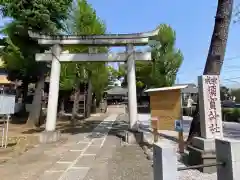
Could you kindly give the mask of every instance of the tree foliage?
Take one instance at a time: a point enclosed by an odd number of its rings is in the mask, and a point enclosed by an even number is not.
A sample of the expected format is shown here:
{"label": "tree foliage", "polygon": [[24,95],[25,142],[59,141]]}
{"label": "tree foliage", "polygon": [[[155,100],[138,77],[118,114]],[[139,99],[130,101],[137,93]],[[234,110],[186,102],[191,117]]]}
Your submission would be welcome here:
{"label": "tree foliage", "polygon": [[231,96],[232,96],[236,98],[235,101],[236,103],[240,103],[240,88],[234,88],[236,89],[231,89],[231,94],[230,92]]}
{"label": "tree foliage", "polygon": [[228,100],[230,97],[231,96],[229,88],[228,88],[225,86],[220,86],[220,97],[221,101],[226,100]]}
{"label": "tree foliage", "polygon": [[5,66],[8,72],[8,78],[11,80],[20,80],[30,82],[36,82],[38,78],[39,74],[39,73],[45,66],[45,64],[39,63],[35,61],[35,52],[39,52],[39,51],[43,50],[35,41],[30,39],[24,33],[22,37],[22,35],[18,26],[18,24],[16,20],[12,20],[14,21],[10,23],[5,26],[2,30],[3,34],[7,35],[6,42],[6,44],[2,52],[2,58],[5,64]]}
{"label": "tree foliage", "polygon": [[[76,4],[73,5],[76,7],[71,7],[72,11],[66,24],[67,33],[70,33],[76,35],[95,35],[104,34],[106,30],[105,24],[100,19],[97,15],[96,12],[90,4],[85,0],[78,0]],[[75,63],[67,64],[63,65],[62,69],[73,69],[68,71],[68,75],[62,75],[70,77],[68,79],[75,79],[69,83],[70,87],[74,87],[70,84],[74,82],[74,86],[78,84],[77,81],[81,81],[86,83],[90,77],[93,87],[93,91],[96,95],[98,100],[100,99],[108,82],[108,71],[107,67],[104,62],[96,62],[90,63],[82,62]],[[65,49],[72,53],[88,53],[90,47],[82,45],[70,45],[65,47]],[[98,52],[108,52],[107,48],[103,47],[93,48]],[[61,79],[65,79],[67,78],[63,78]]]}
{"label": "tree foliage", "polygon": [[69,6],[71,4],[72,0],[53,0],[49,1],[45,0],[33,0],[29,1],[23,0],[1,0],[0,5],[2,6],[1,10],[3,15],[3,17],[10,17],[17,21],[19,27],[24,28],[21,30],[25,30],[31,28],[32,30],[44,33],[52,33],[58,31],[58,30],[63,28],[63,26],[62,21],[66,19]]}
{"label": "tree foliage", "polygon": [[3,28],[2,31],[7,37],[7,44],[4,49],[2,53],[4,62],[5,62],[9,77],[12,80],[21,80],[24,85],[25,96],[27,93],[27,87],[28,83],[33,82],[37,82],[36,87],[35,93],[33,101],[33,107],[30,113],[29,120],[26,122],[33,127],[39,119],[41,108],[41,102],[42,96],[41,91],[44,85],[44,79],[47,72],[47,68],[46,63],[39,63],[35,61],[35,54],[40,52],[44,52],[49,47],[42,47],[38,45],[37,41],[30,38],[27,32],[30,30],[34,32],[47,33],[55,33],[60,31],[64,27],[62,21],[67,18],[68,12],[68,8],[72,0],[50,0],[52,1],[34,0],[29,1],[23,0],[0,0],[1,12],[4,17],[9,17],[13,20]]}
{"label": "tree foliage", "polygon": [[50,1],[34,0],[29,1],[21,0],[0,0],[1,10],[3,17],[10,17],[13,21],[8,24],[2,29],[2,33],[4,33],[7,37],[7,45],[4,50],[4,54],[3,59],[6,63],[6,67],[10,76],[10,79],[15,80],[22,80],[26,79],[31,82],[35,82],[38,78],[40,72],[46,68],[45,63],[39,63],[35,61],[35,53],[39,52],[43,52],[46,48],[40,47],[36,41],[30,38],[28,34],[28,30],[30,29],[35,32],[48,33],[54,33],[60,31],[58,30],[64,27],[62,22],[67,16],[67,11],[70,4],[72,0],[54,0]]}
{"label": "tree foliage", "polygon": [[125,76],[126,72],[125,73],[125,68],[124,64],[121,64],[118,68],[118,69],[113,68],[112,66],[108,66],[107,68],[109,73],[109,80],[113,81],[114,80],[119,79]]}
{"label": "tree foliage", "polygon": [[63,64],[61,64],[61,68],[60,81],[60,89],[63,90],[71,90],[75,88],[76,86],[76,73],[77,65],[72,63],[69,64],[65,63]]}
{"label": "tree foliage", "polygon": [[140,86],[156,87],[171,86],[174,84],[176,77],[177,72],[183,60],[183,56],[180,50],[175,48],[176,37],[176,33],[175,32],[169,25],[163,24],[161,25],[160,26],[160,30],[156,40],[157,40],[158,43],[151,45],[152,61],[153,62],[136,62],[136,70],[137,84]]}

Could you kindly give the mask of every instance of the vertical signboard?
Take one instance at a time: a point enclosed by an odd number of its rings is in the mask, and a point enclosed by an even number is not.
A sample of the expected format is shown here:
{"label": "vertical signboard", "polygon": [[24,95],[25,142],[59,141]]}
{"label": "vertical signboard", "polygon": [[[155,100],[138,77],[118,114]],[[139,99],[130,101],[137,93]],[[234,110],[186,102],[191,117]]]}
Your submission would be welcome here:
{"label": "vertical signboard", "polygon": [[201,131],[201,135],[202,137],[207,139],[212,138],[221,138],[223,137],[222,118],[221,108],[220,91],[220,83],[219,76],[215,75],[205,75],[203,76],[199,76],[199,99],[200,117]]}
{"label": "vertical signboard", "polygon": [[0,95],[0,114],[3,115],[9,115],[14,114],[15,102],[15,96],[13,95]]}

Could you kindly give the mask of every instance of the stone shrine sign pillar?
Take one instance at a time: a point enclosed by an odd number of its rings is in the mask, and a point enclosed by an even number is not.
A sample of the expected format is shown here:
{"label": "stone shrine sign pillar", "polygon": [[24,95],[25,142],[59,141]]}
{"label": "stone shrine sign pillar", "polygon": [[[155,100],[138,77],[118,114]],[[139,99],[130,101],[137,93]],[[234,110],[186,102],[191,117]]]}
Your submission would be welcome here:
{"label": "stone shrine sign pillar", "polygon": [[[222,116],[221,111],[220,88],[220,81],[218,75],[204,75],[198,77],[199,91],[199,106],[201,133],[201,137],[193,137],[192,143],[189,147],[189,165],[196,165],[201,164],[216,163],[216,156],[215,139],[222,139],[223,137]],[[211,173],[216,172],[216,167],[204,167],[198,169],[205,173]]]}
{"label": "stone shrine sign pillar", "polygon": [[199,89],[199,107],[200,117],[201,133],[201,137],[206,139],[221,138],[223,137],[222,116],[221,109],[220,88],[220,83],[219,76],[217,75],[204,75],[198,77]]}

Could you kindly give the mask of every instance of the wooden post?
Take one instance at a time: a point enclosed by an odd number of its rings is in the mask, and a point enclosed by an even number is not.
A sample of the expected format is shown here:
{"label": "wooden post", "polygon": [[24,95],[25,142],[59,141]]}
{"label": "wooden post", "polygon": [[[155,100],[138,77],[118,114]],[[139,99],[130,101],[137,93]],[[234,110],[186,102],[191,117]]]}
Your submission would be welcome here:
{"label": "wooden post", "polygon": [[153,117],[151,118],[152,124],[153,133],[154,139],[154,143],[158,142],[158,118],[157,117]]}
{"label": "wooden post", "polygon": [[182,95],[183,95],[181,92],[180,96],[180,100],[181,104],[180,109],[181,107],[180,112],[180,116],[181,128],[181,132],[180,130],[178,134],[179,138],[178,138],[179,140],[179,152],[180,154],[184,153],[184,145],[185,147],[184,143],[183,128],[183,102]]}
{"label": "wooden post", "polygon": [[178,133],[179,143],[179,153],[184,153],[184,140],[183,131],[181,131]]}
{"label": "wooden post", "polygon": [[180,120],[176,120],[175,123],[175,131],[179,132],[178,133],[178,149],[179,153],[184,153],[184,145],[183,130],[183,121],[181,118]]}

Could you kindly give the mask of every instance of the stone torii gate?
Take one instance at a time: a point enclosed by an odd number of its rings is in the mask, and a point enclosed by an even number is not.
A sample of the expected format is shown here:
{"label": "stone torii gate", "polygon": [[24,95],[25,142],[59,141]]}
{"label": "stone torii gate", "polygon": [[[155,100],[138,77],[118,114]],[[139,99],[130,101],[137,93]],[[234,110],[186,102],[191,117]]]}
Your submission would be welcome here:
{"label": "stone torii gate", "polygon": [[[45,131],[40,137],[40,141],[44,142],[48,142],[57,141],[59,137],[59,132],[55,131],[56,127],[57,111],[58,99],[59,93],[60,67],[61,67],[60,62],[77,62],[75,61],[94,62],[100,61],[109,62],[127,62],[127,70],[128,92],[128,99],[129,115],[130,123],[129,128],[133,130],[137,130],[137,108],[136,87],[135,64],[135,60],[144,60],[148,61],[151,60],[151,52],[134,52],[134,46],[143,46],[148,45],[150,40],[154,40],[157,35],[158,35],[159,29],[156,30],[144,33],[122,34],[91,35],[78,36],[54,35],[43,35],[34,33],[29,30],[29,36],[34,39],[38,39],[38,44],[43,45],[52,45],[51,52],[45,53],[40,53],[36,54],[36,61],[52,61],[51,67],[50,82],[48,102],[46,124]],[[105,46],[109,47],[114,46],[126,46],[126,52],[122,53],[76,53],[66,53],[62,52],[62,45],[84,45],[92,47]]]}

